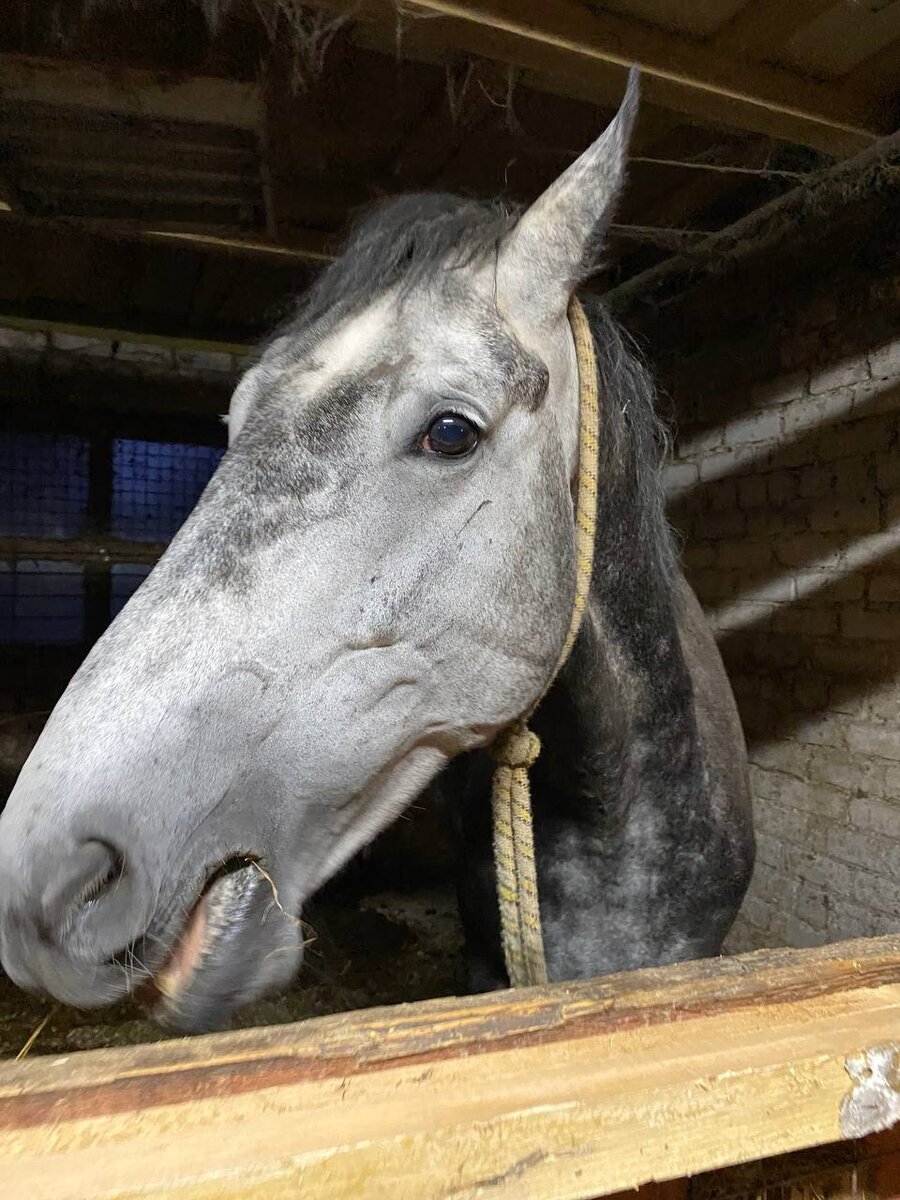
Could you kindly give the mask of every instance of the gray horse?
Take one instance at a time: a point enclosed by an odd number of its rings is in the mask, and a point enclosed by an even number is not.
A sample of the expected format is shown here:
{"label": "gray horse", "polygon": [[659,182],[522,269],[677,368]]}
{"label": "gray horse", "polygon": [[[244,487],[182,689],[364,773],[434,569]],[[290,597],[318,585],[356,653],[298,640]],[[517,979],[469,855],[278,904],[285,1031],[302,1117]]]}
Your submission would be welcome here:
{"label": "gray horse", "polygon": [[[522,215],[446,196],[404,197],[368,218],[240,382],[230,406],[228,452],[197,506],[151,575],[94,648],[59,702],[16,785],[0,824],[0,931],[3,966],[14,981],[80,1006],[102,1005],[154,980],[159,1016],[188,1030],[208,1027],[298,969],[304,940],[297,917],[309,896],[441,774],[460,832],[461,908],[470,946],[473,989],[504,985],[491,864],[487,745],[542,693],[566,633],[574,590],[573,485],[577,462],[578,386],[567,308],[575,288],[594,268],[624,175],[638,95],[636,74],[610,128]],[[717,649],[676,561],[664,516],[660,475],[663,447],[649,381],[599,304],[589,303],[602,405],[598,534],[590,605],[573,654],[533,721],[546,749],[533,775],[537,863],[549,974],[557,980],[716,954],[743,897],[752,865],[753,841],[742,732]]]}

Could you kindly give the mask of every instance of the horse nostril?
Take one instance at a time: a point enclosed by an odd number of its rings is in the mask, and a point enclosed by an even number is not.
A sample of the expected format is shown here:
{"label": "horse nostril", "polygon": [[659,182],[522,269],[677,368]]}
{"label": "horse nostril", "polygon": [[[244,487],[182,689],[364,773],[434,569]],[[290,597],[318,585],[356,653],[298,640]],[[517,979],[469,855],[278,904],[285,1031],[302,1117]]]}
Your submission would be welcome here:
{"label": "horse nostril", "polygon": [[74,921],[113,888],[125,873],[125,857],[114,847],[102,841],[92,840],[83,843],[64,861],[44,889],[41,906],[45,927],[51,935],[61,940],[69,932]]}

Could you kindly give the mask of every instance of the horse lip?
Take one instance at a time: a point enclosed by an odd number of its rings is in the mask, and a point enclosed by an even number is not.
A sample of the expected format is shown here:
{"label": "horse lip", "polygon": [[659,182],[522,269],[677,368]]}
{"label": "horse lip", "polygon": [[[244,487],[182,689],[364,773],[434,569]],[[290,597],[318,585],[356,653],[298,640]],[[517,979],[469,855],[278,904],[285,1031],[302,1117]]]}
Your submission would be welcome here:
{"label": "horse lip", "polygon": [[[262,976],[263,990],[272,980],[259,970],[261,960],[278,951],[298,950],[296,930],[290,921],[269,920],[274,905],[280,908],[270,876],[253,857],[241,856],[230,860],[207,880],[163,963],[141,990],[154,1017],[164,1025],[192,1033],[221,1026],[234,1010],[259,993],[258,976]],[[288,965],[293,961],[281,957],[282,964]]]}

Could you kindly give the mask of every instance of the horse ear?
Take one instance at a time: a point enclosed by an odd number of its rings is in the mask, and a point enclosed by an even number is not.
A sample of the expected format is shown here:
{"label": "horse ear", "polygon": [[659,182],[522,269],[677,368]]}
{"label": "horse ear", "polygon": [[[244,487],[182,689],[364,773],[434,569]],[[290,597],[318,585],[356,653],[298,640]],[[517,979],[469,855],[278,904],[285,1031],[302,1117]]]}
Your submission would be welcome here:
{"label": "horse ear", "polygon": [[499,265],[502,283],[514,292],[518,301],[535,308],[535,315],[554,318],[565,313],[574,289],[595,269],[616,202],[625,180],[629,144],[639,104],[639,68],[631,67],[626,92],[617,114],[601,136],[529,207],[501,245]]}

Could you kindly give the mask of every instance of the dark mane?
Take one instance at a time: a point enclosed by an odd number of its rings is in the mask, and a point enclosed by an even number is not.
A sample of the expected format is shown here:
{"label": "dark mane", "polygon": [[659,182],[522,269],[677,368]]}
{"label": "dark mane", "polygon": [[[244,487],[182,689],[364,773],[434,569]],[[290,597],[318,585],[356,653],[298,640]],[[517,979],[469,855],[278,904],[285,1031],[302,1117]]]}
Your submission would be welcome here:
{"label": "dark mane", "polygon": [[[340,256],[324,270],[275,335],[302,337],[358,312],[387,290],[396,286],[407,292],[445,269],[460,268],[496,254],[500,241],[516,221],[520,211],[500,203],[477,201],[445,193],[410,194],[387,201],[366,215],[350,235]],[[666,517],[662,469],[669,443],[667,431],[655,412],[655,385],[635,346],[595,296],[584,299],[594,336],[601,393],[610,402],[604,405],[604,428],[601,440],[601,479],[617,478],[622,482],[615,499],[607,493],[607,502],[635,505],[640,515],[640,538],[645,549],[656,555],[659,574],[668,582],[675,573],[676,553]]]}
{"label": "dark mane", "polygon": [[[677,571],[677,553],[674,538],[666,516],[666,500],[663,470],[670,447],[669,431],[656,412],[656,391],[652,376],[632,338],[619,326],[598,297],[581,295],[592,329],[597,360],[601,406],[600,505],[632,504],[639,515],[640,553],[653,553],[661,578],[670,584]],[[619,479],[620,485],[616,497],[603,487],[603,477]],[[598,529],[608,528],[615,522],[600,511],[598,515]],[[603,553],[601,537],[598,541],[598,553]],[[610,397],[611,403],[603,403],[603,397]],[[633,546],[631,554],[639,551]]]}
{"label": "dark mane", "polygon": [[442,193],[407,194],[390,200],[370,211],[352,231],[339,257],[326,268],[300,300],[291,318],[278,330],[279,334],[298,333],[329,318],[341,319],[365,307],[386,290],[398,285],[406,292],[445,269],[460,268],[495,253],[502,238],[517,220],[518,210],[500,203],[482,202]]}

